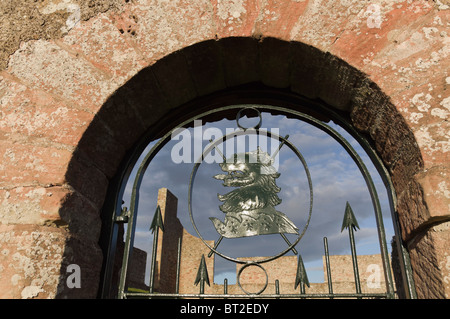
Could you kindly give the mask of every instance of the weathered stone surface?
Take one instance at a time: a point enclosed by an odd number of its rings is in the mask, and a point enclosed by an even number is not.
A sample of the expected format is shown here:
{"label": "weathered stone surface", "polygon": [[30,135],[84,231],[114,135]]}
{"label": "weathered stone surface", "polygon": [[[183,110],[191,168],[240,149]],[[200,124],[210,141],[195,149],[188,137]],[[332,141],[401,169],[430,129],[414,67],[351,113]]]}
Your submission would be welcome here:
{"label": "weathered stone surface", "polygon": [[[364,9],[369,3],[355,0],[345,1],[329,1],[311,0],[306,2],[306,7],[301,15],[296,18],[296,22],[290,32],[290,39],[303,42],[316,47],[325,51],[330,51],[331,45],[334,51],[334,47],[340,40],[347,29],[352,37],[341,43],[347,43],[346,51],[351,47],[356,51],[363,39],[358,32],[360,30],[355,30],[356,21],[359,15],[363,15],[365,11]],[[345,59],[348,61],[352,59]]]}
{"label": "weathered stone surface", "polygon": [[[398,197],[397,208],[404,238],[411,244],[419,235],[426,239],[417,242],[415,271],[433,269],[416,277],[421,296],[445,296],[441,288],[447,277],[439,243],[447,238],[445,232],[434,232],[435,226],[448,218],[449,107],[449,4],[445,1],[370,1],[272,0],[170,1],[154,0],[118,1],[51,0],[38,3],[2,1],[0,22],[4,27],[0,32],[0,153],[0,184],[3,222],[59,226],[55,230],[88,236],[93,224],[92,240],[98,236],[99,226],[96,211],[102,206],[108,181],[114,175],[123,156],[145,131],[169,115],[173,109],[196,98],[229,87],[258,82],[314,99],[320,99],[349,115],[355,127],[368,134],[389,172]],[[86,263],[100,263],[94,247],[72,243],[77,247],[74,254],[86,254]],[[26,289],[11,290],[11,296],[44,296],[41,286],[29,284]],[[88,279],[98,282],[94,264]],[[77,216],[76,211],[89,212],[85,220]],[[82,290],[73,291],[65,296],[82,296]]]}
{"label": "weathered stone surface", "polygon": [[113,80],[111,75],[105,73],[77,55],[77,53],[70,53],[63,49],[53,42],[49,42],[42,40],[36,41],[23,43],[20,48],[11,58],[9,62],[8,72],[26,82],[28,86],[32,86],[36,88],[59,96],[74,106],[92,112],[96,112],[103,103],[107,96],[113,92],[119,85]]}
{"label": "weathered stone surface", "polygon": [[32,143],[25,143],[21,140],[15,141],[0,139],[0,156],[1,160],[0,169],[0,187],[5,188],[11,188],[17,186],[40,185],[61,185],[65,181],[64,176],[72,153],[71,151],[50,146],[33,145]]}
{"label": "weathered stone surface", "polygon": [[269,86],[279,88],[288,88],[290,85],[290,75],[293,56],[291,56],[291,46],[289,42],[270,37],[267,37],[262,39],[259,45],[259,58],[261,77],[262,83]]}
{"label": "weathered stone surface", "polygon": [[108,177],[88,158],[84,154],[76,153],[71,159],[65,177],[66,183],[70,185],[70,187],[84,196],[91,204],[99,210],[101,209],[109,182]]}
{"label": "weathered stone surface", "polygon": [[4,69],[7,65],[9,56],[17,50],[21,42],[43,38],[44,39],[53,39],[61,37],[82,20],[87,20],[95,16],[100,12],[120,8],[122,4],[122,0],[107,0],[93,1],[73,0],[67,1],[57,0],[37,2],[28,0],[19,2],[6,0],[0,3],[0,23],[2,27],[0,39],[0,69]]}
{"label": "weathered stone surface", "polygon": [[170,107],[174,107],[180,105],[189,101],[197,96],[196,88],[191,76],[185,56],[181,52],[176,52],[169,55],[154,65],[153,65],[152,69],[161,89]]}
{"label": "weathered stone surface", "polygon": [[402,236],[405,241],[411,240],[414,235],[414,231],[422,224],[428,221],[431,216],[423,199],[423,190],[417,182],[413,181],[408,184],[407,189],[401,193],[398,197],[397,211],[402,232]]}
{"label": "weathered stone surface", "polygon": [[450,157],[450,125],[448,121],[443,121],[441,122],[429,125],[423,125],[415,131],[415,136],[425,162],[425,168],[430,168],[435,165],[449,163]]}
{"label": "weathered stone surface", "polygon": [[212,19],[212,7],[210,2],[205,0],[195,1],[178,0],[172,1],[146,0],[133,2],[131,0],[120,13],[112,13],[111,18],[119,30],[133,46],[137,48],[148,62],[153,63],[161,58],[182,48],[207,39],[213,39],[215,35]]}
{"label": "weathered stone surface", "polygon": [[223,60],[219,45],[218,45],[216,40],[209,40],[187,48],[183,52],[187,60],[188,66],[197,92],[200,96],[224,89],[225,87],[225,78],[222,60]]}
{"label": "weathered stone surface", "polygon": [[1,197],[0,218],[2,224],[38,224],[42,225],[47,224],[60,223],[61,219],[58,212],[58,208],[62,199],[66,193],[59,188],[29,187],[18,187],[8,190],[0,190]]}
{"label": "weathered stone surface", "polygon": [[19,299],[38,298],[54,298],[57,293],[57,287],[60,281],[61,267],[66,246],[67,234],[65,230],[53,227],[47,227],[31,225],[0,225],[0,245],[1,249],[0,258],[0,285],[5,288],[0,291],[0,298],[15,298]]}
{"label": "weathered stone surface", "polygon": [[[332,52],[344,59],[352,62],[354,66],[364,69],[367,64],[369,67],[372,61],[386,46],[391,45],[392,37],[393,33],[401,34],[406,31],[414,30],[414,22],[426,15],[433,10],[432,5],[428,1],[410,2],[401,0],[399,1],[374,2],[346,1],[352,7],[360,7],[354,13],[353,19],[349,21],[347,26],[341,30],[341,32],[332,46]],[[374,76],[373,80],[378,80]]]}
{"label": "weathered stone surface", "polygon": [[59,143],[74,146],[78,143],[86,127],[93,118],[92,114],[75,108],[62,102],[57,100],[51,95],[43,91],[28,87],[11,78],[5,71],[0,76],[0,110],[0,129],[5,133],[26,135],[38,138],[45,138],[47,143]]}
{"label": "weathered stone surface", "polygon": [[[148,128],[156,122],[156,117],[164,115],[167,111],[168,103],[153,72],[152,68],[147,67],[136,74],[133,78],[128,81],[113,95],[109,98],[114,100],[116,98],[125,106],[137,112],[138,122]],[[117,127],[118,129],[122,128],[127,129],[125,126]],[[104,112],[101,110],[100,114]]]}
{"label": "weathered stone surface", "polygon": [[413,274],[418,297],[424,299],[438,299],[449,298],[450,294],[449,285],[449,272],[450,266],[449,262],[448,243],[450,237],[449,222],[430,228],[426,233],[422,234],[415,239],[414,244],[409,245],[409,249],[411,258],[411,264],[414,271]]}
{"label": "weathered stone surface", "polygon": [[[302,18],[309,4],[309,1],[294,1],[272,0],[262,1],[260,5],[258,17],[256,19],[253,34],[256,36],[264,35],[266,37],[274,37],[285,40],[291,40],[293,34],[297,33],[297,29],[294,30],[294,27],[299,28],[298,24],[302,22]],[[309,24],[310,29],[313,24]]]}
{"label": "weathered stone surface", "polygon": [[[103,256],[97,242],[86,240],[82,237],[70,236],[65,243],[63,258],[61,263],[59,283],[55,298],[62,299],[88,299],[97,298],[100,280],[100,274]],[[72,277],[75,273],[70,266],[75,264],[78,269],[79,266],[79,286],[73,286],[73,283],[76,283],[75,278]],[[90,224],[90,227],[96,227]]]}
{"label": "weathered stone surface", "polygon": [[422,173],[417,176],[417,179],[423,190],[424,200],[427,204],[431,217],[438,218],[450,218],[450,192],[449,177],[450,173],[448,168],[443,166],[437,166],[429,169],[426,173]]}
{"label": "weathered stone surface", "polygon": [[1,224],[7,225],[22,224],[29,224],[58,227],[69,230],[71,234],[83,237],[87,240],[97,241],[99,237],[100,225],[99,209],[81,194],[66,187],[53,186],[55,187],[19,187],[8,190],[0,190],[1,201],[0,212],[0,216]]}
{"label": "weathered stone surface", "polygon": [[110,73],[119,83],[123,83],[148,64],[136,49],[126,41],[126,38],[112,22],[108,14],[100,14],[97,18],[75,26],[68,35],[58,42],[68,46],[68,49],[76,51],[95,66],[106,73]]}
{"label": "weathered stone surface", "polygon": [[261,1],[255,0],[251,0],[247,1],[243,0],[235,0],[227,1],[211,0],[213,13],[212,20],[216,31],[216,35],[220,38],[246,36],[252,36],[254,33],[254,26],[260,13],[261,5]]}
{"label": "weathered stone surface", "polygon": [[[126,151],[125,146],[117,142],[111,128],[107,127],[105,123],[96,116],[84,133],[82,138],[78,144],[78,148],[76,152],[76,156],[87,158],[86,162],[89,162],[110,179],[113,176],[120,161]],[[72,172],[67,172],[68,176],[71,176]]]}
{"label": "weathered stone surface", "polygon": [[225,38],[218,41],[218,44],[221,49],[224,68],[225,83],[229,87],[255,82],[260,80],[259,62],[258,55],[258,42],[256,39],[240,37],[233,37],[231,38]]}

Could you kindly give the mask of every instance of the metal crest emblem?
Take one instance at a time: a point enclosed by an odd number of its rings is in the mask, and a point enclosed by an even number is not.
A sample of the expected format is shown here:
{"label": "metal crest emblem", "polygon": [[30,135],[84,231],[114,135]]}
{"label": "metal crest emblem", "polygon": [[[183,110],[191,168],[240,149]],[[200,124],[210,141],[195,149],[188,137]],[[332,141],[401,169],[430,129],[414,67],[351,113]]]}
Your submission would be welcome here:
{"label": "metal crest emblem", "polygon": [[[253,107],[246,107],[238,112],[236,120],[239,129],[214,141],[210,140],[210,144],[205,149],[202,155],[202,159],[214,149],[222,156],[223,160],[219,165],[222,172],[213,176],[216,180],[221,181],[223,186],[233,188],[232,190],[224,194],[217,194],[218,198],[222,203],[219,207],[225,218],[209,217],[219,236],[213,247],[204,240],[195,223],[192,206],[192,195],[194,180],[202,161],[197,162],[193,168],[189,185],[188,200],[189,215],[194,229],[199,237],[210,250],[209,257],[214,253],[224,258],[237,263],[249,263],[223,254],[216,249],[224,238],[242,238],[263,235],[280,234],[289,247],[276,255],[250,262],[252,264],[258,264],[276,259],[292,250],[294,254],[298,254],[295,247],[306,232],[312,214],[313,196],[311,177],[305,160],[300,152],[288,139],[288,135],[283,137],[268,131],[260,130],[262,119],[260,111]],[[281,190],[276,181],[281,175],[273,165],[275,157],[285,144],[295,154],[302,164],[306,174],[310,192],[309,197],[310,204],[306,222],[301,231],[285,214],[277,210],[276,206],[283,202],[279,195]],[[263,134],[270,138],[281,141],[276,151],[270,154],[262,150],[259,146],[255,149],[247,152],[235,153],[227,158],[222,154],[217,146],[227,140],[240,136],[251,134]],[[239,122],[242,111],[247,109],[255,110],[259,117],[259,122],[255,127],[245,128]],[[293,234],[299,236],[292,244],[285,234]]]}
{"label": "metal crest emblem", "polygon": [[220,164],[221,169],[228,174],[221,174],[213,176],[215,179],[223,181],[223,186],[228,187],[238,187],[224,195],[218,194],[218,199],[224,203],[220,206],[220,210],[225,214],[225,218],[223,222],[217,218],[210,217],[218,233],[225,238],[234,238],[268,234],[285,233],[298,234],[298,229],[292,221],[284,214],[274,208],[282,202],[278,195],[281,189],[276,184],[276,180],[280,175],[272,165],[272,160],[268,153],[264,152],[259,147],[255,151],[237,154]]}

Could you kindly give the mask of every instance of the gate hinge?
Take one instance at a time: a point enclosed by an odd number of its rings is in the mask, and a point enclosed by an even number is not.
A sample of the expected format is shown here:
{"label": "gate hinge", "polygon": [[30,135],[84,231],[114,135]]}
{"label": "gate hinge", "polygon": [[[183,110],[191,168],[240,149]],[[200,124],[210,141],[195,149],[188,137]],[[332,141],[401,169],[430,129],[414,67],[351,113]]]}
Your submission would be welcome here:
{"label": "gate hinge", "polygon": [[130,211],[126,208],[128,207],[123,207],[120,215],[116,216],[115,215],[114,221],[118,223],[127,223],[130,216]]}

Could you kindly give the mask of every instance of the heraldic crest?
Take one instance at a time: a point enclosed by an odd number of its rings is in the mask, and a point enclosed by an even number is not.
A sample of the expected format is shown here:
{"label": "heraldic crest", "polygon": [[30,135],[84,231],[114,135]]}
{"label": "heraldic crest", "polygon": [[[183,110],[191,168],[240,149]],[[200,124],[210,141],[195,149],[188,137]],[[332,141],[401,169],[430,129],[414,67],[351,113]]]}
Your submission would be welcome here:
{"label": "heraldic crest", "polygon": [[288,219],[286,215],[276,210],[275,207],[281,203],[281,199],[277,196],[281,189],[276,184],[276,180],[280,175],[272,164],[271,158],[268,153],[264,152],[259,147],[254,151],[235,154],[219,165],[226,174],[214,175],[215,179],[223,181],[223,186],[237,188],[223,195],[218,194],[218,199],[224,203],[219,208],[225,215],[224,222],[214,217],[210,218],[219,234],[226,238],[233,238],[244,237],[267,234],[286,233],[298,234],[298,229],[293,222]]}

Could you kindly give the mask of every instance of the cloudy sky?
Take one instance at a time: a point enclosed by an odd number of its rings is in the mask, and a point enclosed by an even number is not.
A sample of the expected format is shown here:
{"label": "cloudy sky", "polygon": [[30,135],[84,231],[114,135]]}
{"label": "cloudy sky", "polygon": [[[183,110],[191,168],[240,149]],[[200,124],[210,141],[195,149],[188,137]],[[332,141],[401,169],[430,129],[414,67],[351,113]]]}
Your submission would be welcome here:
{"label": "cloudy sky", "polygon": [[[359,170],[348,154],[336,141],[320,130],[309,124],[294,119],[262,113],[262,128],[282,136],[289,135],[289,141],[302,153],[311,174],[314,196],[312,215],[305,234],[296,247],[304,260],[310,282],[323,282],[322,257],[324,253],[323,244],[323,236],[328,238],[330,254],[335,255],[350,254],[349,238],[346,230],[341,233],[341,227],[347,200],[349,202],[360,226],[355,235],[358,254],[376,254],[380,252],[372,202],[365,182]],[[153,236],[149,229],[156,207],[158,188],[167,187],[178,199],[178,218],[189,233],[196,234],[189,217],[188,206],[188,187],[194,163],[194,145],[202,144],[203,148],[209,145],[207,133],[217,133],[226,134],[228,130],[236,128],[236,121],[224,120],[219,122],[207,123],[201,128],[202,135],[190,128],[180,136],[171,140],[156,156],[148,167],[141,188],[135,240],[134,246],[147,251],[150,259]],[[309,212],[309,190],[305,170],[301,162],[288,146],[283,146],[278,155],[277,166],[280,177],[275,181],[282,191],[278,194],[283,202],[275,208],[285,214],[303,231]],[[198,229],[205,240],[216,240],[219,236],[208,217],[216,217],[223,221],[225,215],[217,208],[221,203],[216,194],[225,194],[233,189],[223,186],[221,181],[214,179],[214,175],[222,173],[217,162],[207,163],[205,161],[200,164],[193,186],[193,215]],[[275,255],[287,248],[287,244],[278,234],[235,239],[223,239],[217,251],[233,258],[240,257],[269,256]],[[330,125],[346,138],[358,152],[370,171],[376,185],[383,212],[388,246],[393,235],[392,222],[385,188],[376,170],[358,144],[340,127],[330,123]],[[235,264],[216,256],[215,282],[221,283],[226,276],[230,284],[235,283]],[[259,147],[270,152],[277,148],[280,142],[274,139],[261,139]],[[244,119],[240,121],[241,125],[254,126],[258,119]],[[130,186],[123,197],[129,207]],[[287,235],[291,242],[296,241],[297,235]],[[246,145],[251,148],[255,145],[246,139]],[[232,154],[226,154],[226,147],[222,148],[227,158]],[[188,163],[179,163],[182,157]],[[235,146],[240,148],[240,142],[236,141]],[[189,149],[188,137],[192,141]],[[180,150],[188,152],[180,154]]]}

